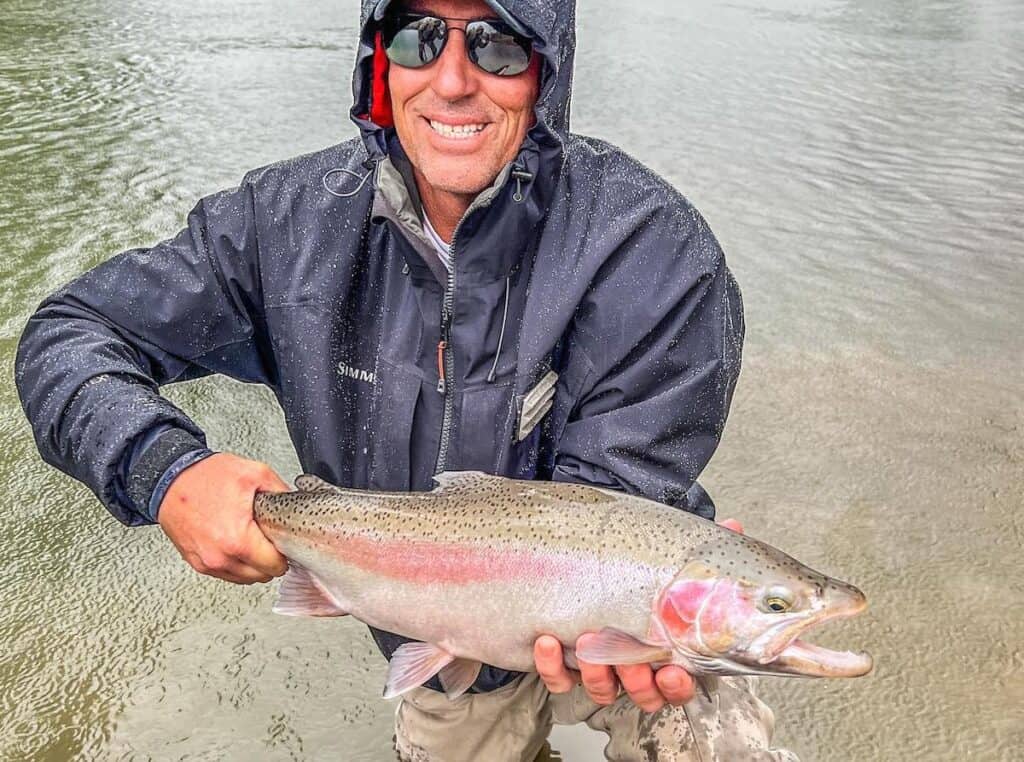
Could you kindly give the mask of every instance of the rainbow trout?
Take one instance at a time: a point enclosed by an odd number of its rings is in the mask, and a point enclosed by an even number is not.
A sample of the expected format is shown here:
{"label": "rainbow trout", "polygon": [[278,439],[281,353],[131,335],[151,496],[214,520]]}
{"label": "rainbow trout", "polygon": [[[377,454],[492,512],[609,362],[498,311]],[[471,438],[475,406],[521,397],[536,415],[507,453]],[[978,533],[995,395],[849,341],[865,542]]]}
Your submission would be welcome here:
{"label": "rainbow trout", "polygon": [[[873,662],[868,654],[832,651],[803,641],[798,636],[827,620],[855,615],[866,608],[866,598],[857,588],[812,570],[770,546],[683,511],[624,493],[574,484],[515,480],[473,472],[454,472],[435,476],[438,486],[428,493],[378,492],[339,488],[310,475],[297,478],[297,492],[257,495],[255,519],[290,564],[273,611],[293,616],[354,616],[366,624],[420,641],[400,646],[391,660],[384,697],[394,697],[438,675],[449,697],[457,697],[475,681],[482,663],[519,671],[533,670],[533,642],[543,633],[561,640],[570,667],[579,659],[600,664],[677,663],[696,675],[751,674],[850,677],[869,673]],[[585,632],[598,633],[588,646],[573,654],[576,639]]]}

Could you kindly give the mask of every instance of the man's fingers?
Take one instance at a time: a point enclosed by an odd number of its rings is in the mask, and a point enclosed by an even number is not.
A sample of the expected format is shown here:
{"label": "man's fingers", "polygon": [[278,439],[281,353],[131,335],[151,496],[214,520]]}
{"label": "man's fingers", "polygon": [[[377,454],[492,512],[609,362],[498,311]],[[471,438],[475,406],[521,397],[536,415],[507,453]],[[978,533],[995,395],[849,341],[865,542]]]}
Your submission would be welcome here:
{"label": "man's fingers", "polygon": [[236,536],[236,527],[230,527],[230,533],[219,535],[212,541],[184,555],[190,564],[200,573],[238,583],[247,584],[270,581],[274,577],[283,575],[287,570],[287,561],[268,540],[255,522],[250,519]]}
{"label": "man's fingers", "polygon": [[[594,702],[600,705],[611,705],[616,699],[619,692],[619,682],[612,667],[608,665],[591,664],[578,659],[583,685]],[[577,651],[581,650],[590,638],[595,636],[590,633],[586,633],[578,638],[576,645]]]}
{"label": "man's fingers", "polygon": [[742,534],[744,533],[744,529],[742,523],[735,519],[726,519],[718,523],[722,526]]}
{"label": "man's fingers", "polygon": [[286,559],[265,536],[256,523],[252,522],[247,529],[246,546],[246,553],[239,557],[239,560],[271,577],[281,576],[287,572],[288,567]]}
{"label": "man's fingers", "polygon": [[230,567],[229,573],[220,577],[233,583],[247,585],[257,583],[265,583],[271,581],[272,576],[267,574],[260,570],[247,565],[239,563]]}
{"label": "man's fingers", "polygon": [[242,562],[232,558],[224,558],[208,561],[204,561],[197,556],[190,556],[187,560],[192,567],[201,574],[237,584],[251,584],[259,582],[269,582],[273,577]]}
{"label": "man's fingers", "polygon": [[594,665],[580,661],[579,665],[583,684],[592,700],[599,705],[610,705],[617,699],[619,688],[619,682],[612,667],[608,665]]}
{"label": "man's fingers", "polygon": [[[239,560],[272,577],[282,576],[287,570],[287,561],[266,537],[255,521],[251,520],[247,525],[244,546],[244,552],[238,555]],[[255,492],[277,493],[290,491],[289,485],[269,466],[261,465]]]}
{"label": "man's fingers", "polygon": [[655,682],[660,692],[669,703],[678,706],[691,700],[694,695],[694,686],[692,677],[682,668],[670,665],[661,668],[655,672]]}
{"label": "man's fingers", "polygon": [[535,665],[539,674],[551,693],[565,693],[570,691],[577,682],[564,664],[561,643],[555,638],[544,634],[535,641],[534,649]]}
{"label": "man's fingers", "polygon": [[263,479],[257,491],[262,492],[269,492],[274,493],[291,491],[292,488],[273,470],[268,468],[269,473],[265,474]]}
{"label": "man's fingers", "polygon": [[657,686],[651,666],[647,664],[638,664],[636,665],[621,665],[616,668],[620,681],[634,703],[646,712],[652,713],[662,708],[665,704],[665,700]]}

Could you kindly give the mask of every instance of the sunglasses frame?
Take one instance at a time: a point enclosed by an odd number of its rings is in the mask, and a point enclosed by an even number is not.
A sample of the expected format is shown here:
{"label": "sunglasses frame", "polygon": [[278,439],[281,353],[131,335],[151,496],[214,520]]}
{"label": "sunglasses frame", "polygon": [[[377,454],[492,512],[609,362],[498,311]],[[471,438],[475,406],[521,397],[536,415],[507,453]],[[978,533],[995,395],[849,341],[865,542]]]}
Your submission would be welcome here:
{"label": "sunglasses frame", "polygon": [[[437,61],[442,54],[448,42],[452,29],[458,29],[470,40],[470,27],[477,23],[484,23],[510,37],[526,56],[526,65],[519,71],[509,74],[489,71],[479,62],[475,49],[471,48],[467,41],[466,52],[467,58],[482,71],[493,76],[508,77],[517,76],[527,70],[534,52],[532,39],[517,32],[511,25],[499,18],[470,18],[444,17],[426,13],[402,12],[386,16],[382,25],[384,48],[389,60],[399,66],[416,69],[426,67]],[[439,38],[441,44],[433,59],[412,67],[392,59],[388,49],[397,35],[408,27],[413,21],[430,19],[444,23],[445,34]],[[451,27],[450,21],[466,22],[465,27]]]}

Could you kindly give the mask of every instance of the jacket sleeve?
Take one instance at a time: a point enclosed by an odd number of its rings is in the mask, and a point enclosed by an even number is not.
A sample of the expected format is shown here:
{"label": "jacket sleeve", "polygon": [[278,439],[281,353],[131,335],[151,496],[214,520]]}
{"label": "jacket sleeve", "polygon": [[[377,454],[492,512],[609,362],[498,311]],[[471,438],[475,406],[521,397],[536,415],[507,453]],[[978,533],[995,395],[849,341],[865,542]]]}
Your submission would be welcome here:
{"label": "jacket sleeve", "polygon": [[741,295],[717,243],[703,219],[690,209],[685,222],[666,225],[648,224],[633,234],[598,274],[597,283],[579,309],[569,351],[572,361],[586,365],[585,380],[555,446],[553,479],[584,482],[637,494],[714,518],[714,504],[696,480],[719,444],[740,368],[744,327]]}
{"label": "jacket sleeve", "polygon": [[160,385],[220,372],[246,382],[273,382],[272,359],[264,341],[254,205],[251,187],[245,181],[240,188],[204,198],[188,216],[187,227],[174,238],[147,249],[129,250],[94,268],[46,299],[28,322],[19,344],[15,372],[19,394],[43,460],[86,484],[117,518],[128,525],[150,523],[149,500],[161,476],[171,465],[206,448],[204,434],[190,418],[159,394]]}

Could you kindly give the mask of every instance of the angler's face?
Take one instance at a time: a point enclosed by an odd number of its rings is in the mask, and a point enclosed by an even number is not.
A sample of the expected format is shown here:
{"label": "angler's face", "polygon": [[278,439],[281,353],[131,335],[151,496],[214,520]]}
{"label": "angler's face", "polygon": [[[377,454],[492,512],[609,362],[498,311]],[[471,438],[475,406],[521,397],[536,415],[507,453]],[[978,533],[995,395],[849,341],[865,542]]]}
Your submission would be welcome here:
{"label": "angler's face", "polygon": [[[406,68],[390,62],[388,79],[396,128],[401,143],[416,171],[418,182],[425,182],[437,190],[465,196],[474,196],[489,185],[506,165],[514,159],[533,120],[533,109],[538,93],[538,67],[535,62],[523,73],[512,76],[501,76],[484,71],[468,58],[464,30],[466,21],[450,21],[448,40],[439,58],[420,68]],[[482,0],[414,0],[403,5],[404,10],[447,18],[472,19],[494,19],[494,11]]]}

